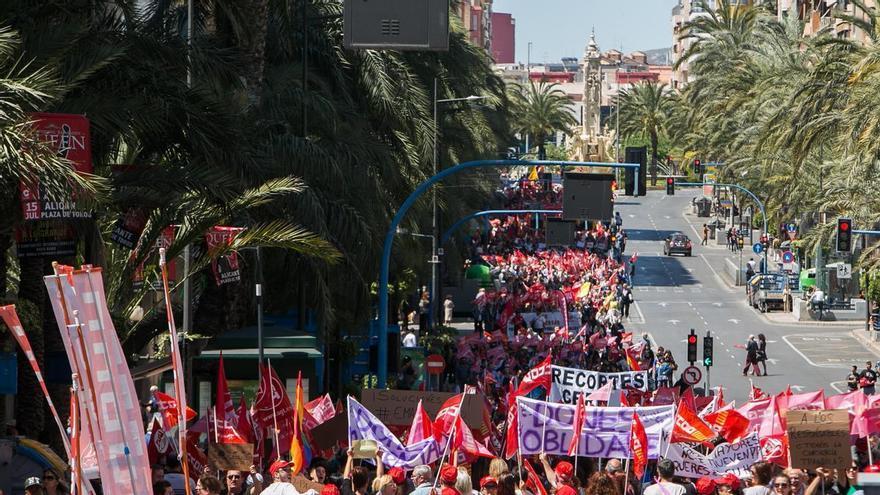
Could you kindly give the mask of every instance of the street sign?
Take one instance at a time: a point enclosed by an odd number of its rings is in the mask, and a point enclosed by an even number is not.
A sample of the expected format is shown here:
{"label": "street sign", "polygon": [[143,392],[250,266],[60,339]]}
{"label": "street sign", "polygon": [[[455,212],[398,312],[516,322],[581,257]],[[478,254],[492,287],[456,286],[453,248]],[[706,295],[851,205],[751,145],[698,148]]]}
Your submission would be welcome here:
{"label": "street sign", "polygon": [[441,355],[437,354],[433,354],[426,357],[426,369],[429,374],[439,375],[442,374],[445,369],[445,360]]}
{"label": "street sign", "polygon": [[702,372],[698,367],[694,366],[690,366],[684,369],[682,376],[683,381],[689,385],[695,385],[701,381],[702,377]]}
{"label": "street sign", "polygon": [[782,257],[783,263],[787,263],[785,264],[791,263],[794,261],[794,257],[792,252],[791,251],[787,251],[783,253]]}
{"label": "street sign", "polygon": [[846,264],[840,263],[842,264],[837,265],[837,279],[850,279],[852,274],[852,268],[850,264]]}
{"label": "street sign", "polygon": [[755,254],[761,254],[763,250],[763,247],[761,243],[755,243],[752,248]]}
{"label": "street sign", "polygon": [[797,231],[797,227],[794,223],[790,223],[786,225],[786,228],[787,232],[791,233],[795,233]]}

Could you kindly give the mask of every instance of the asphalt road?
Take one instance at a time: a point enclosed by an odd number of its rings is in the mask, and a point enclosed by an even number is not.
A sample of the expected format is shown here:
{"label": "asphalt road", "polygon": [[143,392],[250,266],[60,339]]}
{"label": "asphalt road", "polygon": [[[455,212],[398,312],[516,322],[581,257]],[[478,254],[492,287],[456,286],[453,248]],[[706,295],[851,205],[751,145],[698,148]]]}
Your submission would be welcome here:
{"label": "asphalt road", "polygon": [[[790,385],[795,393],[814,391],[822,387],[829,396],[846,390],[845,378],[851,365],[858,364],[862,369],[866,359],[876,360],[877,356],[849,334],[852,326],[809,326],[771,322],[746,304],[744,289],[730,287],[717,271],[728,252],[724,247],[711,246],[701,247],[696,217],[685,217],[684,212],[698,192],[677,190],[675,196],[666,196],[664,191],[650,191],[646,197],[620,197],[616,207],[621,213],[628,236],[626,254],[638,253],[634,292],[636,303],[631,309],[628,327],[639,334],[648,332],[658,345],[671,349],[681,372],[686,366],[686,336],[692,327],[699,336],[698,359],[702,359],[702,337],[710,330],[714,338],[714,366],[710,369],[709,386],[723,386],[726,401],[735,399],[740,405],[748,398],[750,377],[764,392],[777,393]],[[768,341],[768,376],[744,377],[742,373],[745,355],[744,345],[749,335],[763,333]],[[693,257],[663,256],[663,240],[669,233],[685,232],[694,242]],[[699,366],[704,384],[707,378],[706,368]]]}

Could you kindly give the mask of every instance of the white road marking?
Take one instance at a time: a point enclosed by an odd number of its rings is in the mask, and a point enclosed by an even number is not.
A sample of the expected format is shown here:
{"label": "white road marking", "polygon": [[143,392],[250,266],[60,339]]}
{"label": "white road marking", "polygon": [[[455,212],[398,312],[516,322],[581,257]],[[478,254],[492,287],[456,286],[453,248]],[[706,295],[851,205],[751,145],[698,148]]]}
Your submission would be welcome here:
{"label": "white road marking", "polygon": [[640,318],[642,323],[646,323],[646,320],[643,313],[642,312],[638,303],[639,302],[634,302],[634,305],[637,312]]}
{"label": "white road marking", "polygon": [[[798,336],[796,335],[787,335],[782,337],[783,341],[787,344],[809,364],[812,366],[822,368],[838,368],[847,369],[850,367],[847,365],[836,365],[832,364],[824,365],[817,364],[814,362],[789,341],[788,337]],[[804,340],[814,340],[809,338],[801,338]]]}
{"label": "white road marking", "polygon": [[736,319],[728,319],[727,321],[732,323],[735,324],[739,324],[740,320]]}
{"label": "white road marking", "polygon": [[[835,382],[831,382],[830,385],[836,392],[841,393],[845,393],[849,392],[848,387],[844,388],[846,385],[846,381],[837,381]],[[843,384],[843,386],[839,386],[838,384]]]}
{"label": "white road marking", "polygon": [[670,319],[671,320],[667,320],[667,322],[672,324],[674,325],[678,325],[676,324],[680,323],[680,320]]}
{"label": "white road marking", "polygon": [[805,387],[798,385],[790,385],[790,387],[793,391],[797,392],[802,391]]}
{"label": "white road marking", "polygon": [[713,306],[718,307],[722,307],[723,305],[723,303],[719,302],[715,302],[714,301]]}

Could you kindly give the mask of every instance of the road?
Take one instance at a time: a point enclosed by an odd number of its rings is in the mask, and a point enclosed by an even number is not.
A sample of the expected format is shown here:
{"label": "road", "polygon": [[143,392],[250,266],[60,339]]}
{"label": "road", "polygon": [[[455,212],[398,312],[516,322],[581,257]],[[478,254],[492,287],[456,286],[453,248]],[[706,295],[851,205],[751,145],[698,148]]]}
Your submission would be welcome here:
{"label": "road", "polygon": [[[744,289],[730,287],[717,271],[728,252],[724,247],[701,246],[695,217],[685,217],[684,212],[698,192],[677,190],[675,196],[667,196],[664,191],[650,191],[646,197],[620,197],[616,207],[621,213],[628,236],[626,254],[638,253],[634,295],[636,300],[627,327],[640,334],[648,332],[658,345],[671,349],[681,372],[686,365],[686,336],[692,327],[699,336],[698,358],[702,359],[702,337],[710,330],[714,338],[714,365],[711,369],[710,386],[724,386],[725,399],[741,404],[747,399],[750,388],[749,378],[742,376],[745,354],[744,345],[749,335],[763,333],[768,341],[768,376],[752,377],[756,386],[769,393],[777,393],[790,385],[795,394],[824,388],[827,396],[845,391],[845,378],[851,365],[864,366],[865,360],[878,358],[850,334],[851,327],[831,326],[807,326],[771,322],[745,303]],[[663,238],[676,231],[685,232],[694,242],[693,257],[663,257]],[[701,366],[703,385],[706,379],[705,369]]]}

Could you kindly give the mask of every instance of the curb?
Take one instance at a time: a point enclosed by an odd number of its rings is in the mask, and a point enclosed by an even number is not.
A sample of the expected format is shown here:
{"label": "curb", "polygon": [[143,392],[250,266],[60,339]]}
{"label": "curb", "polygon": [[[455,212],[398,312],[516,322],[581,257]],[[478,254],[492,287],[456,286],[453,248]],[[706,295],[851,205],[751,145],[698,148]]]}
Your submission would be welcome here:
{"label": "curb", "polygon": [[872,351],[880,356],[880,342],[874,341],[868,338],[864,329],[860,328],[856,328],[851,331],[852,336],[857,340],[864,346]]}

